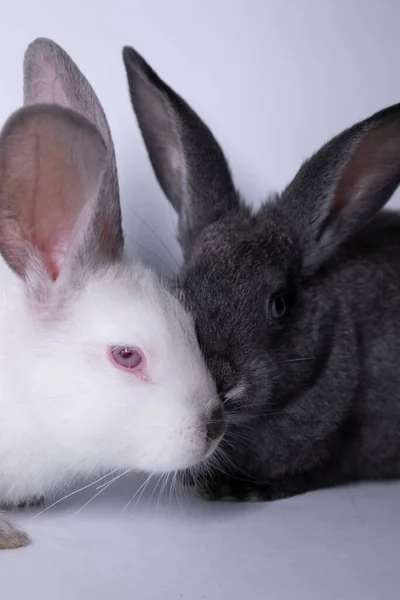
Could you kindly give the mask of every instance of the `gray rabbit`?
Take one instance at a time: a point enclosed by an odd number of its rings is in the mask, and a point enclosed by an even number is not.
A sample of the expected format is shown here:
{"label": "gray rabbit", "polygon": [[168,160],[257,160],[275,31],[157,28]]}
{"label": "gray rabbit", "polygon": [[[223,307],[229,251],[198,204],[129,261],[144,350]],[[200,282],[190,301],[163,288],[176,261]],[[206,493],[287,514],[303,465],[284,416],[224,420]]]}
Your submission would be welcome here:
{"label": "gray rabbit", "polygon": [[220,469],[214,464],[194,476],[205,496],[214,499],[271,500],[346,482],[400,477],[400,214],[387,211],[378,212],[390,198],[400,182],[400,104],[388,108],[342,132],[306,161],[284,192],[271,198],[256,213],[244,204],[233,183],[225,157],[212,133],[185,101],[170,88],[132,48],[124,48],[124,58],[132,103],[158,181],[179,216],[179,237],[185,260],[179,279],[181,297],[195,318],[198,338],[224,400],[230,422],[219,453]]}

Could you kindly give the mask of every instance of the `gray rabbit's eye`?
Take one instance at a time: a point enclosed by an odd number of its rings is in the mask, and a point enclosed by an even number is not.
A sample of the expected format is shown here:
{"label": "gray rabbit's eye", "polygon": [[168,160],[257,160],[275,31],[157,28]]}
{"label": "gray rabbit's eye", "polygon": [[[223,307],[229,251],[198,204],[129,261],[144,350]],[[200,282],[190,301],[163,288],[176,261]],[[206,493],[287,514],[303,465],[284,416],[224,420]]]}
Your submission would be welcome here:
{"label": "gray rabbit's eye", "polygon": [[288,296],[285,294],[276,294],[272,299],[270,305],[270,315],[273,320],[281,319],[287,312],[288,308]]}
{"label": "gray rabbit's eye", "polygon": [[181,302],[183,305],[185,301],[185,295],[183,291],[183,290],[180,289],[178,292],[178,296],[179,302]]}

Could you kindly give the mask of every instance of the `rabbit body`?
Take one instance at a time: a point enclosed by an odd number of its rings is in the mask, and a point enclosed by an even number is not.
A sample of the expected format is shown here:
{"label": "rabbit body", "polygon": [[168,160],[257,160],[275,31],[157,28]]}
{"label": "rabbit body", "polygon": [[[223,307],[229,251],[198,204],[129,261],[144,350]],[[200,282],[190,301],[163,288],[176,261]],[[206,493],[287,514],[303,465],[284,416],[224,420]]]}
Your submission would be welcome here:
{"label": "rabbit body", "polygon": [[400,472],[400,217],[397,212],[380,211],[400,183],[400,104],[390,107],[357,124],[328,142],[302,166],[296,176],[283,192],[272,197],[256,212],[246,206],[234,185],[224,154],[211,132],[184,100],[172,90],[133,49],[125,48],[124,59],[133,107],[158,181],[178,214],[178,234],[185,260],[179,278],[182,299],[194,318],[198,338],[228,413],[228,428],[221,446],[221,469],[204,469],[193,479],[201,481],[201,489],[208,498],[273,500],[316,488],[355,480],[398,478]]}
{"label": "rabbit body", "polygon": [[[172,293],[162,286],[154,273],[140,262],[125,257],[114,148],[105,115],[90,85],[64,51],[50,40],[38,39],[29,46],[24,61],[25,106],[9,118],[0,135],[0,250],[1,256],[0,327],[0,504],[13,506],[58,491],[77,477],[91,477],[135,470],[162,473],[184,469],[208,457],[215,449],[224,431],[224,413],[217,389],[198,346],[192,319]],[[13,528],[4,518],[0,518],[0,548],[18,547],[28,542],[26,535]]]}

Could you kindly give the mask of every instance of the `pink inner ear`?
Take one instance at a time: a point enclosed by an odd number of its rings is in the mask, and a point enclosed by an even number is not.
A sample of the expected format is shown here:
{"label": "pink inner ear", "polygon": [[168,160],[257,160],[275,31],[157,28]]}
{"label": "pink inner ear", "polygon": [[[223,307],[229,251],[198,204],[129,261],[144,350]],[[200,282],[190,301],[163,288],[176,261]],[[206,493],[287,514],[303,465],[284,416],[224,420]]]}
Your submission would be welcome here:
{"label": "pink inner ear", "polygon": [[[347,209],[353,213],[364,213],[366,209],[366,204],[379,190],[383,189],[392,179],[397,177],[398,167],[400,128],[399,120],[385,122],[368,132],[355,150],[344,170],[335,192],[335,211],[339,213]],[[372,212],[376,211],[374,202],[371,206]]]}
{"label": "pink inner ear", "polygon": [[67,252],[68,244],[67,238],[63,243],[62,237],[61,233],[57,243],[53,245],[50,241],[47,246],[46,243],[39,249],[42,255],[52,281],[56,281],[58,277]]}
{"label": "pink inner ear", "polygon": [[67,255],[81,241],[99,191],[106,162],[106,149],[98,132],[78,116],[59,107],[38,106],[25,109],[16,117],[8,137],[3,142],[0,160],[0,245],[3,255],[20,276],[26,276],[26,269],[32,258],[32,249],[38,252],[51,279],[56,281]]}
{"label": "pink inner ear", "polygon": [[33,190],[33,209],[29,214],[33,245],[40,251],[50,277],[55,281],[59,276],[75,226],[82,211],[86,197],[86,191],[79,170],[75,164],[72,156],[65,152],[64,146],[60,146],[58,139],[52,139],[43,148],[43,143],[39,144],[35,153],[35,160],[37,168],[35,184]]}

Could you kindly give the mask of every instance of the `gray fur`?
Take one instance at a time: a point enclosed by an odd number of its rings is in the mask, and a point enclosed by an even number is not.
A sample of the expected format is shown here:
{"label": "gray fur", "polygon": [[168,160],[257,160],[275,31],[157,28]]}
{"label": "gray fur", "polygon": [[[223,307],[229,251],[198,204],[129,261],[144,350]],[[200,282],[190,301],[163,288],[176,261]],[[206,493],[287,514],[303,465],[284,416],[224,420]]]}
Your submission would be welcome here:
{"label": "gray fur", "polygon": [[[210,131],[185,102],[170,88],[164,84],[142,58],[131,48],[124,48],[123,58],[127,71],[132,102],[138,117],[138,121],[156,175],[161,186],[180,216],[179,239],[185,254],[192,241],[210,221],[217,220],[225,211],[227,206],[233,208],[235,204],[235,192],[228,166],[221,150]],[[192,152],[191,137],[195,133],[201,141]],[[207,201],[210,189],[214,199],[212,203]],[[162,168],[166,164],[170,165],[168,169]]]}
{"label": "gray fur", "polygon": [[[378,213],[400,183],[400,104],[380,112],[338,135],[304,164],[284,193],[270,199],[254,214],[242,201],[233,184],[222,151],[207,127],[186,103],[161,80],[135,51],[125,48],[124,56],[132,102],[156,175],[164,191],[179,213],[179,235],[186,259],[179,280],[188,309],[194,314],[198,337],[230,416],[230,425],[222,446],[228,458],[224,469],[205,478],[208,498],[275,499],[323,486],[364,479],[398,478],[400,473],[400,214],[385,211]],[[275,295],[285,294],[289,311],[280,319],[272,319],[271,304]]]}

